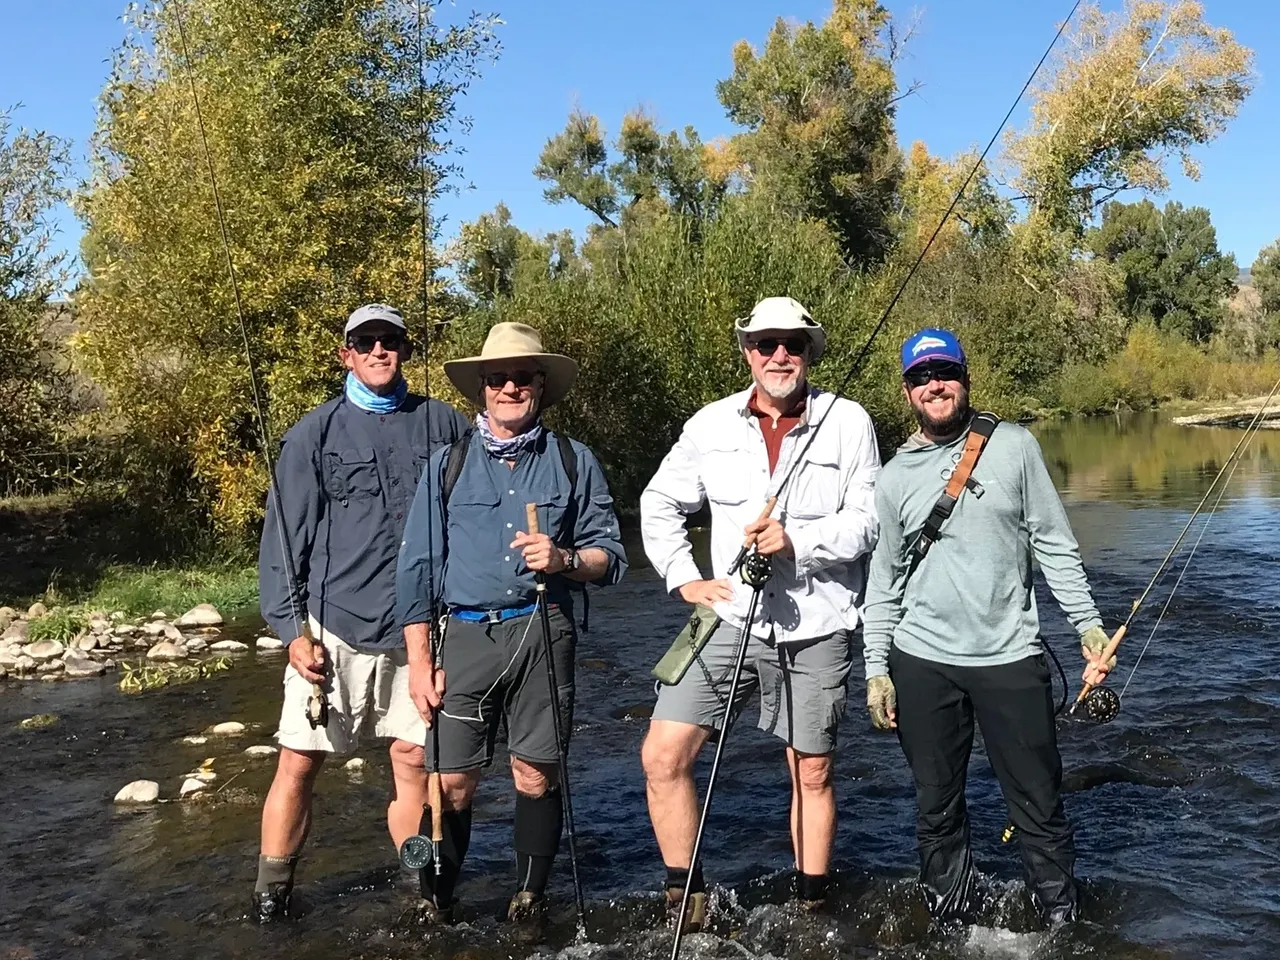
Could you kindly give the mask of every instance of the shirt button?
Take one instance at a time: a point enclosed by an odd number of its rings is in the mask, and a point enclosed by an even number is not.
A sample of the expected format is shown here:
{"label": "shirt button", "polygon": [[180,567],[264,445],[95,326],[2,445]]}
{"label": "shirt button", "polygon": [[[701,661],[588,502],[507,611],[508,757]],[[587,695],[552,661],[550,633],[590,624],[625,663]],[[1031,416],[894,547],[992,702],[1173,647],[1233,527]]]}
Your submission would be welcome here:
{"label": "shirt button", "polygon": [[401,519],[403,516],[403,514],[401,513],[397,513],[396,517],[397,519]]}
{"label": "shirt button", "polygon": [[515,493],[514,489],[511,489],[508,491],[509,495],[514,495]]}
{"label": "shirt button", "polygon": [[505,557],[504,560],[508,562],[512,559],[511,558],[509,555]]}
{"label": "shirt button", "polygon": [[512,523],[508,522],[506,525],[507,528],[512,528]]}
{"label": "shirt button", "polygon": [[508,595],[510,595],[514,592],[510,589],[509,589],[506,591]]}

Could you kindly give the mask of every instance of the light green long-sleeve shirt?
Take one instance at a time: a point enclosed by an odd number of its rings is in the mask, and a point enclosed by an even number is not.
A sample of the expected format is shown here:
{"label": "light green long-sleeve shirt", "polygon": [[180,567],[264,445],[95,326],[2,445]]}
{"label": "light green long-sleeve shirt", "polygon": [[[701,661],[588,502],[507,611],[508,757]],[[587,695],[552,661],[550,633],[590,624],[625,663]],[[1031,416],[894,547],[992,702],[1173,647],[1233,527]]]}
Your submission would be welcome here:
{"label": "light green long-sleeve shirt", "polygon": [[911,545],[961,457],[967,432],[949,444],[937,445],[916,435],[881,469],[875,494],[881,534],[872,558],[864,614],[864,653],[867,678],[887,674],[887,658],[891,644],[910,655],[952,665],[987,666],[1010,663],[1042,652],[1038,614],[1032,580],[1032,556],[1040,565],[1054,597],[1080,634],[1101,623],[1084,572],[1077,544],[1035,438],[1020,425],[1004,422],[996,428],[972,475],[982,488],[982,496],[965,489],[941,534],[908,581]]}

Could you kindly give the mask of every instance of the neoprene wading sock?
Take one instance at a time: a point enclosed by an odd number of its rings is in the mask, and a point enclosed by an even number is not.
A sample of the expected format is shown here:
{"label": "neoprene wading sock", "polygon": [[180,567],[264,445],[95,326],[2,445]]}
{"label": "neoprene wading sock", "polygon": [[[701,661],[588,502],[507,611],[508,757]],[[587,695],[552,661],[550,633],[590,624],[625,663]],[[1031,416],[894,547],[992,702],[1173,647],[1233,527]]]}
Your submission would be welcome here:
{"label": "neoprene wading sock", "polygon": [[[431,864],[419,871],[420,892],[424,899],[432,899],[437,907],[444,908],[452,905],[453,895],[469,845],[472,821],[472,809],[468,807],[461,810],[445,810],[442,815],[442,838],[440,844],[441,871],[437,877],[435,865]],[[423,836],[431,836],[431,809],[426,807],[419,831]]]}
{"label": "neoprene wading sock", "polygon": [[267,893],[276,890],[291,891],[294,883],[294,876],[298,860],[296,855],[280,857],[260,855],[258,862],[258,873],[255,888],[255,893]]}
{"label": "neoprene wading sock", "polygon": [[692,872],[687,868],[666,866],[667,877],[665,883],[665,888],[682,890],[688,885],[691,894],[705,892],[705,884],[700,863]]}
{"label": "neoprene wading sock", "polygon": [[826,898],[830,883],[830,874],[814,875],[801,872],[797,876],[797,899],[804,901],[820,901]]}
{"label": "neoprene wading sock", "polygon": [[514,826],[514,846],[516,852],[519,890],[532,892],[535,896],[542,896],[546,888],[553,862],[560,844],[563,814],[559,789],[553,789],[536,798],[517,791]]}

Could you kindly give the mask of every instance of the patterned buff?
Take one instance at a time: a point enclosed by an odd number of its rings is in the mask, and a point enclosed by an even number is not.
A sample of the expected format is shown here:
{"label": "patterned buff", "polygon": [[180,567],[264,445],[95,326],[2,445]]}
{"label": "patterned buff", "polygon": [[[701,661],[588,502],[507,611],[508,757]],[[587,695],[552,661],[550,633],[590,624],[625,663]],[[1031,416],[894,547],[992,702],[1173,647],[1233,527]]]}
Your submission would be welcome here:
{"label": "patterned buff", "polygon": [[522,451],[532,448],[541,435],[544,428],[539,419],[534,421],[531,427],[523,433],[509,439],[500,439],[495,436],[489,424],[488,412],[476,414],[475,424],[483,439],[487,452],[494,458],[513,461]]}
{"label": "patterned buff", "polygon": [[401,377],[394,392],[386,395],[377,394],[357,378],[353,372],[349,372],[346,379],[345,392],[347,399],[358,407],[368,412],[385,414],[396,411],[405,400],[408,390],[407,382]]}

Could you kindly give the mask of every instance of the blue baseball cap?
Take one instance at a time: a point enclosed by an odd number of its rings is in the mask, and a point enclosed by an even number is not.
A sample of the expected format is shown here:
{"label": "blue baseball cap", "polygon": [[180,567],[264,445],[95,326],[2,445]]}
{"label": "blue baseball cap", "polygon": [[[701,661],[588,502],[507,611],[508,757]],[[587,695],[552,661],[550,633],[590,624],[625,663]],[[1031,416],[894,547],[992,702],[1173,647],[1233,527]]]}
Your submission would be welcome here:
{"label": "blue baseball cap", "polygon": [[957,337],[951,332],[937,328],[924,328],[909,337],[903,344],[901,351],[902,369],[904,373],[912,367],[929,360],[943,360],[956,363],[967,368],[967,360]]}

